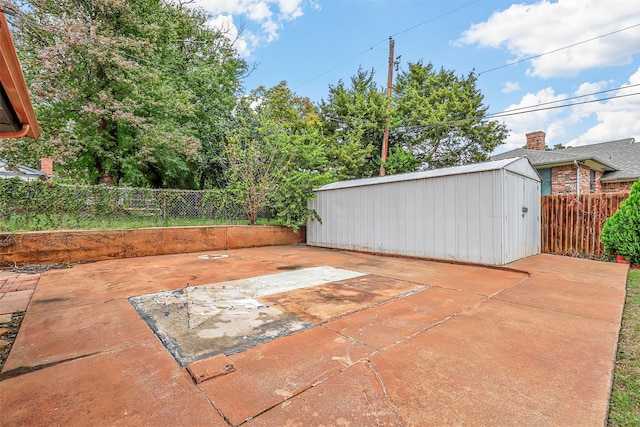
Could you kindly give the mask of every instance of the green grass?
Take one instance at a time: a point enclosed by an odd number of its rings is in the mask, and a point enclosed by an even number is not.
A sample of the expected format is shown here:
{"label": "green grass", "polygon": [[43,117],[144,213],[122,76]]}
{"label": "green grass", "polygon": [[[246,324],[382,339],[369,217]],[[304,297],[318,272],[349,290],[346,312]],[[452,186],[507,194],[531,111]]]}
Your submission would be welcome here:
{"label": "green grass", "polygon": [[[228,225],[248,225],[248,220],[213,219],[209,218],[164,218],[157,216],[136,215],[84,218],[76,216],[58,215],[38,215],[27,218],[15,216],[7,219],[0,219],[0,232],[40,231],[68,229],[124,229],[152,227],[193,226]],[[275,220],[258,219],[256,225],[277,225]]]}
{"label": "green grass", "polygon": [[627,282],[627,292],[615,366],[613,387],[610,405],[608,426],[640,426],[640,270],[629,270]]}

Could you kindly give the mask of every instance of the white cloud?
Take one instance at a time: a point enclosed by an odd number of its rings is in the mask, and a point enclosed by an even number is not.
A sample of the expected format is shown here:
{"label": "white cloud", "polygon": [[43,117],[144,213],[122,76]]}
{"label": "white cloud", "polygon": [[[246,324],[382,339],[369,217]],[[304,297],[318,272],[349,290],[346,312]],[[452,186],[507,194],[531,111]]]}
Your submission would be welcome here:
{"label": "white cloud", "polygon": [[[302,0],[195,0],[193,5],[202,9],[211,15],[210,22],[211,27],[221,28],[227,32],[228,37],[232,40],[236,40],[234,45],[241,56],[249,56],[256,47],[273,42],[278,38],[284,22],[295,20],[303,15]],[[309,6],[315,9],[319,8],[318,4],[312,1]],[[231,25],[232,28],[219,26],[220,24]],[[238,27],[234,22],[245,22]]]}
{"label": "white cloud", "polygon": [[270,43],[278,39],[278,31],[281,26],[273,20],[266,20],[262,25],[262,29],[264,32],[265,36],[262,41],[268,43]]}
{"label": "white cloud", "polygon": [[258,22],[268,21],[272,19],[273,14],[269,7],[267,3],[263,1],[259,1],[252,4],[253,5],[242,13],[246,14],[250,20]]}
{"label": "white cloud", "polygon": [[242,31],[242,37],[240,37],[238,27],[234,24],[232,15],[222,15],[222,14],[208,20],[208,24],[213,28],[219,29],[225,34],[228,39],[232,41],[237,52],[242,56],[248,56],[250,53],[250,46],[256,43],[256,39],[252,32],[246,31]]}
{"label": "white cloud", "polygon": [[[458,42],[496,48],[505,48],[519,60],[532,57],[638,24],[640,20],[640,9],[633,0],[560,0],[553,2],[543,0],[534,4],[514,4],[505,10],[496,12],[485,22],[474,24],[464,32]],[[627,64],[632,63],[633,55],[640,52],[640,27],[635,27],[630,29],[527,61],[529,68],[526,74],[544,78],[576,75],[582,70],[591,68]]]}
{"label": "white cloud", "polygon": [[279,7],[282,19],[291,20],[295,19],[303,15],[302,7],[300,6],[301,2],[300,0],[279,0]]}
{"label": "white cloud", "polygon": [[632,95],[640,91],[637,87],[630,87],[628,86],[640,84],[640,68],[639,68],[630,76],[629,81],[621,86],[618,91],[607,94],[607,97],[616,97],[602,102],[590,104],[592,106],[592,113],[595,115],[597,123],[591,127],[581,135],[568,142],[567,145],[576,146],[633,137],[640,142],[640,95]]}
{"label": "white cloud", "polygon": [[[564,110],[566,114],[564,118],[557,125],[564,129],[579,125],[584,121],[592,116],[601,110],[601,104],[597,102],[591,102],[603,97],[615,96],[614,92],[609,92],[598,94],[598,93],[608,89],[611,82],[601,81],[597,82],[583,82],[572,95],[572,97],[579,97],[570,101],[574,106],[567,110]],[[566,140],[562,143],[567,146]]]}
{"label": "white cloud", "polygon": [[611,82],[605,81],[601,81],[597,82],[583,82],[575,92],[575,96],[579,96],[591,94],[604,90],[608,87]]}
{"label": "white cloud", "polygon": [[514,92],[520,90],[520,86],[519,83],[515,82],[507,81],[501,91],[501,92],[506,94]]}
{"label": "white cloud", "polygon": [[[549,109],[541,110],[522,114],[516,114],[501,118],[510,130],[510,133],[500,151],[506,151],[523,147],[526,141],[526,133],[542,130],[547,133],[547,143],[553,140],[555,135],[558,133],[558,129],[550,128],[549,123],[556,119],[560,113],[559,110]],[[556,94],[553,88],[548,87],[535,93],[528,93],[521,98],[520,102],[509,106],[505,111],[519,112],[528,110],[528,107],[534,107],[541,104],[562,100],[568,97],[564,94]]]}
{"label": "white cloud", "polygon": [[[630,76],[628,81],[616,88],[611,81],[583,82],[572,94],[556,94],[553,88],[543,89],[534,94],[528,93],[522,97],[519,103],[509,106],[507,110],[517,110],[521,108],[576,97],[580,97],[566,102],[577,104],[569,108],[550,109],[502,118],[511,132],[506,141],[496,152],[501,152],[523,147],[526,141],[526,133],[541,130],[545,132],[547,145],[552,147],[556,144],[562,144],[566,146],[577,146],[633,137],[640,142],[640,95],[632,95],[640,92],[639,88],[631,85],[640,85],[640,67]],[[586,127],[579,136],[568,140],[567,135],[569,131],[577,127],[584,127],[586,123]],[[614,98],[599,102],[581,103],[579,102],[597,100],[602,98]],[[617,90],[596,95],[591,94],[611,89]],[[554,103],[540,108],[562,104]]]}

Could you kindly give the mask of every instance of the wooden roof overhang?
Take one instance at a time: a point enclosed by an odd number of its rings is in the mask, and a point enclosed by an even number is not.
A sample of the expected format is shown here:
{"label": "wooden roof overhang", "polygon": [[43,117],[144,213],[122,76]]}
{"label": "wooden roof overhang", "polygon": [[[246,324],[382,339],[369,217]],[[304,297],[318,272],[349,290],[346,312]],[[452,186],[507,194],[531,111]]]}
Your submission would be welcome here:
{"label": "wooden roof overhang", "polygon": [[40,129],[29,95],[25,80],[18,60],[13,42],[3,12],[0,11],[0,138],[19,138],[23,137],[38,138],[40,134]]}

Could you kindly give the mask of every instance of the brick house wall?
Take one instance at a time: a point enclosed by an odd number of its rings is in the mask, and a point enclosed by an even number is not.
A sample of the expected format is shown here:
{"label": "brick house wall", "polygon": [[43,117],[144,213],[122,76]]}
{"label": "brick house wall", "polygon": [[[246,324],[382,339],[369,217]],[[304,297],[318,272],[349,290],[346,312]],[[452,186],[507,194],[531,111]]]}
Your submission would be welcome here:
{"label": "brick house wall", "polygon": [[600,181],[603,174],[602,172],[596,171],[595,172],[595,189],[594,193],[601,193],[605,192],[603,190],[601,181]]}
{"label": "brick house wall", "polygon": [[627,181],[625,182],[618,182],[606,183],[602,183],[602,193],[612,193],[626,191],[630,191],[631,187],[636,181]]}
{"label": "brick house wall", "polygon": [[[580,173],[580,194],[591,194],[591,169],[583,165],[579,165],[577,170],[574,164],[569,165],[551,167],[551,194],[577,194],[577,171]],[[603,172],[594,171],[594,193],[598,193],[605,192],[600,181]],[[624,189],[619,190],[613,190],[608,192],[624,191]]]}
{"label": "brick house wall", "polygon": [[587,167],[582,165],[578,165],[579,174],[580,180],[580,194],[590,194],[590,175],[591,169]]}
{"label": "brick house wall", "polygon": [[[604,173],[592,169],[584,164],[579,164],[571,163],[561,166],[552,166],[545,160],[546,156],[531,155],[531,157],[537,160],[537,164],[543,167],[538,168],[534,165],[540,174],[543,180],[541,188],[541,193],[545,195],[577,194],[578,186],[576,180],[579,173],[579,188],[580,194],[601,193],[612,193],[629,191],[636,180],[629,181],[606,183],[600,182]],[[545,133],[542,131],[531,132],[526,134],[526,144],[524,148],[528,150],[542,151],[546,151]],[[570,163],[571,155],[565,161]],[[556,156],[550,156],[549,160],[553,160]],[[626,142],[625,141],[611,141],[617,143]],[[569,152],[571,151],[560,150],[564,152]],[[632,138],[630,142],[635,142]]]}
{"label": "brick house wall", "polygon": [[552,194],[569,194],[576,193],[576,169],[574,165],[564,165],[564,166],[551,167],[551,190]]}
{"label": "brick house wall", "polygon": [[[576,169],[575,165],[565,165],[551,168],[551,194],[577,194],[576,181]],[[630,191],[631,187],[635,181],[631,181],[607,183],[602,183],[601,180],[603,173],[598,171],[594,171],[595,184],[593,193],[610,193]],[[579,165],[580,175],[580,194],[588,194],[591,192],[591,169],[583,165]]]}

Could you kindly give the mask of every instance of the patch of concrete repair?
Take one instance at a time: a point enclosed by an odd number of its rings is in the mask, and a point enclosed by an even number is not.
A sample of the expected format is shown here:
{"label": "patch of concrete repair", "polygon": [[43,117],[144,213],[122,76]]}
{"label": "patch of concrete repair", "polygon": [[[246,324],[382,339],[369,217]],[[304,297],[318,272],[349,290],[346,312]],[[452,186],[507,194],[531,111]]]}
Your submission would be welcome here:
{"label": "patch of concrete repair", "polygon": [[298,318],[260,302],[259,298],[285,292],[363,276],[363,273],[326,266],[321,266],[250,278],[156,293],[128,298],[132,304],[153,330],[181,366],[185,366],[195,361],[218,354],[230,354],[311,326]]}

